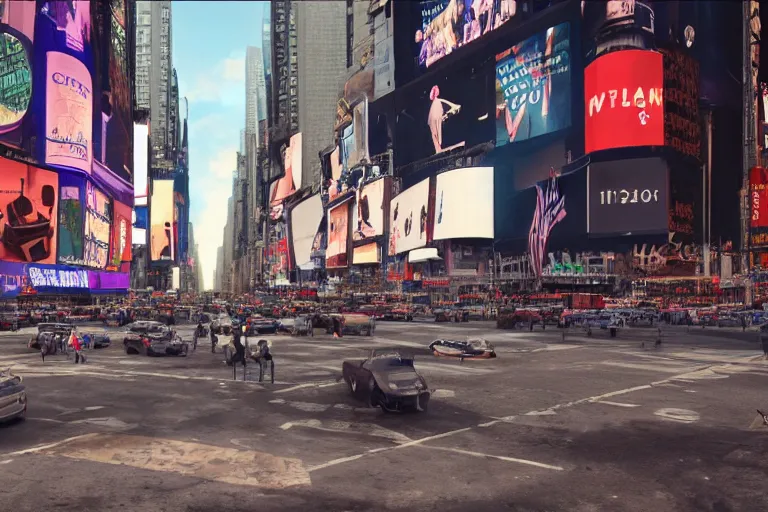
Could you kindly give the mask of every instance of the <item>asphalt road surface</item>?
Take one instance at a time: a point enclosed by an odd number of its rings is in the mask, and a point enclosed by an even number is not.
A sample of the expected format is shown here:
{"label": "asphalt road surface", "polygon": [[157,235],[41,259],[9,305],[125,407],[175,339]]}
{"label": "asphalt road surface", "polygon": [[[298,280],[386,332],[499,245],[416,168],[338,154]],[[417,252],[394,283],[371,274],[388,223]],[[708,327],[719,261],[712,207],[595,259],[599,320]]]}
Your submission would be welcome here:
{"label": "asphalt road surface", "polygon": [[[768,366],[753,338],[726,330],[666,329],[660,349],[654,347],[655,329],[626,330],[613,340],[599,330],[590,337],[579,331],[500,331],[490,323],[465,324],[379,323],[374,337],[299,337],[273,336],[276,384],[256,382],[255,368],[233,381],[231,368],[205,344],[187,358],[127,356],[117,335],[111,348],[89,352],[89,363],[79,366],[59,355],[42,360],[25,346],[31,332],[0,333],[0,365],[25,376],[29,400],[28,420],[0,426],[0,511],[244,511],[263,510],[339,511],[388,510],[639,511],[768,511],[768,428],[756,421],[756,408],[768,409]],[[415,365],[435,391],[427,413],[389,414],[357,404],[340,378],[342,360],[360,357],[366,347],[402,346],[421,350],[434,338],[484,337],[496,345],[498,359],[460,363],[420,352]],[[192,332],[189,326],[179,328],[185,339]]]}

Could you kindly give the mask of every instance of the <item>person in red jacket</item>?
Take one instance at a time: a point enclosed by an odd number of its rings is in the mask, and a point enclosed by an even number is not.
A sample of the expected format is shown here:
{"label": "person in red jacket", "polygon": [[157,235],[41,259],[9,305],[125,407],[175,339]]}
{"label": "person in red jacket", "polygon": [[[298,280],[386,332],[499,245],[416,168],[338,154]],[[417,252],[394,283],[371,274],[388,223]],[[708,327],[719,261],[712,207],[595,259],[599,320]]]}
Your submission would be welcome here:
{"label": "person in red jacket", "polygon": [[86,361],[85,354],[82,354],[82,344],[77,335],[76,330],[73,330],[70,336],[69,344],[70,344],[75,352],[75,364],[79,363],[82,358],[83,365]]}

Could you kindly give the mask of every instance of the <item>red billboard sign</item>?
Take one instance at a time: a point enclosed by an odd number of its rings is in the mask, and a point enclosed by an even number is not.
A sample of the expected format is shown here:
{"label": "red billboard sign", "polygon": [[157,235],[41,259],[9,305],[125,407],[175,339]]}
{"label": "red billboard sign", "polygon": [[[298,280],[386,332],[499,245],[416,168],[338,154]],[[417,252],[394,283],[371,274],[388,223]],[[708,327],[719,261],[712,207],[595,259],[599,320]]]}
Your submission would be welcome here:
{"label": "red billboard sign", "polygon": [[750,196],[749,200],[750,208],[750,246],[768,246],[768,169],[760,167],[755,167],[750,170],[749,191]]}
{"label": "red billboard sign", "polygon": [[663,93],[664,74],[662,53],[644,50],[625,50],[609,53],[599,57],[585,69],[585,149],[586,153],[613,148],[664,145],[664,116]]}

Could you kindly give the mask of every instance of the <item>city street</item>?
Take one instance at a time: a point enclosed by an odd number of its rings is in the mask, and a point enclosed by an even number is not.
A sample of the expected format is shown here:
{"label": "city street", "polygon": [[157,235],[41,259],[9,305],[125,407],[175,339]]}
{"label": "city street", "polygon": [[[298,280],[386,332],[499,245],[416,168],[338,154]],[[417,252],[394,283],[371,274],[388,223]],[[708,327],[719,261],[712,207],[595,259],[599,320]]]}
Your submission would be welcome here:
{"label": "city street", "polygon": [[[667,328],[660,348],[654,348],[656,329],[627,329],[611,340],[602,330],[589,337],[579,331],[499,331],[493,323],[446,324],[414,323],[378,323],[375,337],[346,336],[336,340],[317,331],[315,337],[272,336],[276,383],[258,383],[255,366],[244,383],[241,367],[234,382],[220,352],[213,355],[207,342],[187,358],[126,356],[116,330],[111,348],[88,352],[89,362],[80,366],[60,355],[41,361],[39,353],[25,348],[31,332],[0,334],[0,365],[24,376],[29,398],[28,419],[0,427],[0,510],[244,511],[249,510],[408,510],[729,511],[768,510],[768,429],[756,420],[756,409],[768,409],[768,368],[753,334],[715,329]],[[417,351],[416,366],[435,392],[426,413],[390,414],[358,404],[340,379],[342,360],[360,358],[368,347],[402,346]],[[461,338],[482,336],[496,345],[498,359],[460,362],[430,355],[425,347],[434,338]],[[191,337],[191,326],[182,326],[182,336]]]}

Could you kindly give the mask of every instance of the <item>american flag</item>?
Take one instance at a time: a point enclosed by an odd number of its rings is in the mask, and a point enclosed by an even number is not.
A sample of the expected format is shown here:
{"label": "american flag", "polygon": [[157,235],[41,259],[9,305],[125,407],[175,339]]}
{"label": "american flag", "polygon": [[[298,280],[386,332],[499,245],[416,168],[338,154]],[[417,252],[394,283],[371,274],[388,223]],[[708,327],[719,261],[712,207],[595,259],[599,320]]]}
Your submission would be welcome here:
{"label": "american flag", "polygon": [[542,275],[544,257],[550,232],[556,224],[565,218],[566,214],[565,205],[565,197],[560,195],[558,187],[556,174],[551,171],[550,176],[545,185],[547,190],[543,190],[541,185],[536,184],[537,203],[529,233],[529,254],[533,271],[538,278]]}

